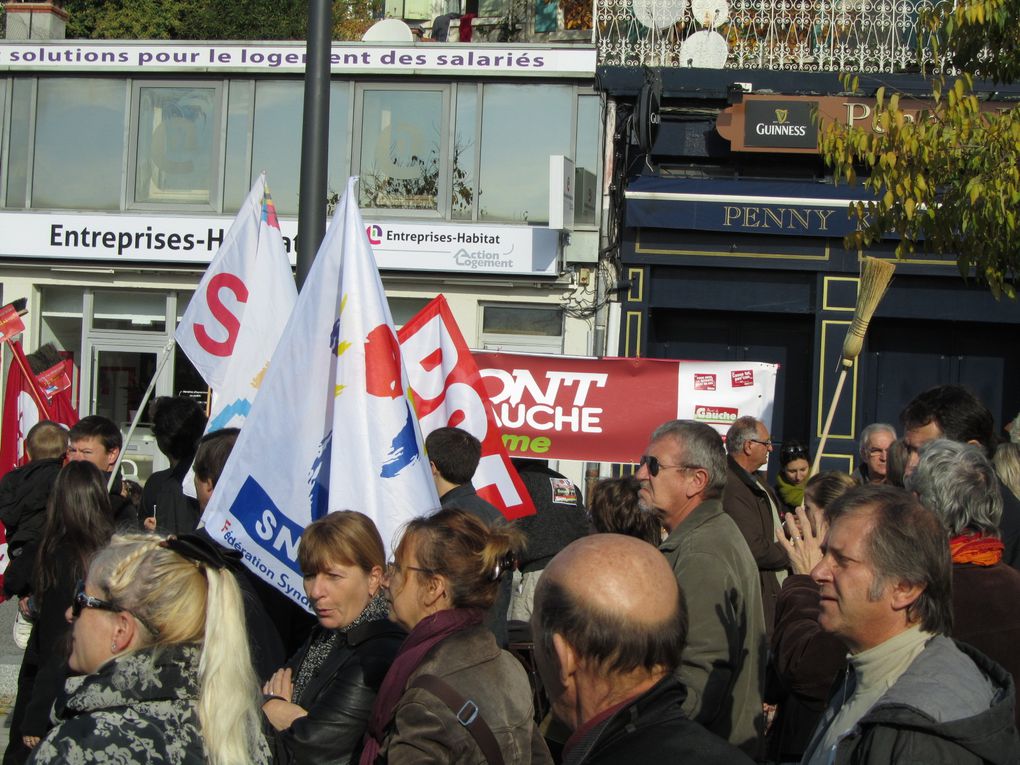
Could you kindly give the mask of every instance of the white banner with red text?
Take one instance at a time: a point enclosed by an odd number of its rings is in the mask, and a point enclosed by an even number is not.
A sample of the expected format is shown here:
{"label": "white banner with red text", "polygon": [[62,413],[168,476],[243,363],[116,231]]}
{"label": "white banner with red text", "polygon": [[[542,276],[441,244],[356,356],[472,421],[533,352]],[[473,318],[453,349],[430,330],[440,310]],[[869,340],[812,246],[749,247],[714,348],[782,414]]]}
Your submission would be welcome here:
{"label": "white banner with red text", "polygon": [[771,428],[778,365],[759,362],[723,362],[548,356],[475,351],[474,356],[481,371],[508,452],[514,457],[625,463],[637,463],[654,429],[670,419],[687,419],[707,423],[723,435],[738,417],[752,415]]}

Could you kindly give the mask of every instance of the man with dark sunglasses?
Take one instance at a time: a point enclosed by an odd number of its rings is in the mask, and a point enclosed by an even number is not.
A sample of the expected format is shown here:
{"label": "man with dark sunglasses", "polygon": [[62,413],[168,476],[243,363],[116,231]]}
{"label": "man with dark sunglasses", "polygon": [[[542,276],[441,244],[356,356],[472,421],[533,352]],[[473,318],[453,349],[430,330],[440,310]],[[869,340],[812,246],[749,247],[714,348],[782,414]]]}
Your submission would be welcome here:
{"label": "man with dark sunglasses", "polygon": [[723,510],[720,498],[726,479],[726,458],[721,438],[711,427],[698,422],[675,420],[660,426],[653,434],[635,477],[642,483],[638,499],[643,510],[654,512],[669,534],[659,548],[666,556],[687,599],[690,632],[677,677],[688,689],[683,708],[687,715],[754,758],[757,753],[765,661],[766,639],[757,568],[738,527]]}

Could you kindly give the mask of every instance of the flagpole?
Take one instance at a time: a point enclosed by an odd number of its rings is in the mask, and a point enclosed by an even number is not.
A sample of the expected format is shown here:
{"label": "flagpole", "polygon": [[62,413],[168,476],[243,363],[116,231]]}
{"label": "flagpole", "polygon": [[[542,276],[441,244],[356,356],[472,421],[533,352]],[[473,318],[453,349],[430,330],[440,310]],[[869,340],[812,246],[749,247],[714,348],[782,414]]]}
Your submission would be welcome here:
{"label": "flagpole", "polygon": [[14,358],[23,373],[30,382],[30,390],[35,401],[40,409],[40,413],[49,418],[49,407],[42,400],[39,394],[37,382],[35,376],[30,369],[26,369],[21,356],[13,347],[11,339],[7,338],[5,341],[10,349]]}
{"label": "flagpole", "polygon": [[125,456],[127,448],[144,411],[148,401],[176,343],[175,337],[171,336],[163,350],[161,358],[137,409],[128,432],[124,440],[123,445],[111,472],[107,487],[108,491],[112,489],[120,466]]}

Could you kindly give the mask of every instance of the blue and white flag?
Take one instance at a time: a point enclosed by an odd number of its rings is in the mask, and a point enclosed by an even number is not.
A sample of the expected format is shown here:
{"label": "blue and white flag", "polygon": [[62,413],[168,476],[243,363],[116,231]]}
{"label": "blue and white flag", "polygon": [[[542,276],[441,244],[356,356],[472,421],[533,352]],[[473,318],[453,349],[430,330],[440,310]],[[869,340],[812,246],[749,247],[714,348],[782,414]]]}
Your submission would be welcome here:
{"label": "blue and white flag", "polygon": [[260,174],[195,292],[175,333],[177,342],[214,393],[207,431],[241,426],[251,407],[278,341],[296,303],[297,293],[277,217],[264,174]]}
{"label": "blue and white flag", "polygon": [[388,549],[402,523],[440,506],[415,415],[407,396],[407,382],[390,312],[356,200],[352,178],[319,250],[246,423],[212,495],[203,520],[210,535],[241,552],[248,566],[291,598],[308,607],[296,561],[300,534],[307,524],[333,510],[349,509],[366,513],[376,524]]}

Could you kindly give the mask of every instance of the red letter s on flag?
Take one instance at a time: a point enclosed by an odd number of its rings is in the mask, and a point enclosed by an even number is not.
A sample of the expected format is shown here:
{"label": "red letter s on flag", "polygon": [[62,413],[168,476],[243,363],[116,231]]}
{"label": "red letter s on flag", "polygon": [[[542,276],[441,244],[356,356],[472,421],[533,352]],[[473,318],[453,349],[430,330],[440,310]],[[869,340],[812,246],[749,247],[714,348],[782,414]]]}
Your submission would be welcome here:
{"label": "red letter s on flag", "polygon": [[225,288],[233,292],[238,302],[247,303],[248,291],[242,280],[234,274],[222,273],[210,279],[206,292],[206,297],[211,313],[227,331],[227,338],[223,341],[214,340],[207,332],[204,325],[196,323],[194,329],[195,337],[202,348],[212,355],[224,357],[231,354],[237,339],[240,326],[240,322],[221,301],[219,295],[220,290]]}

